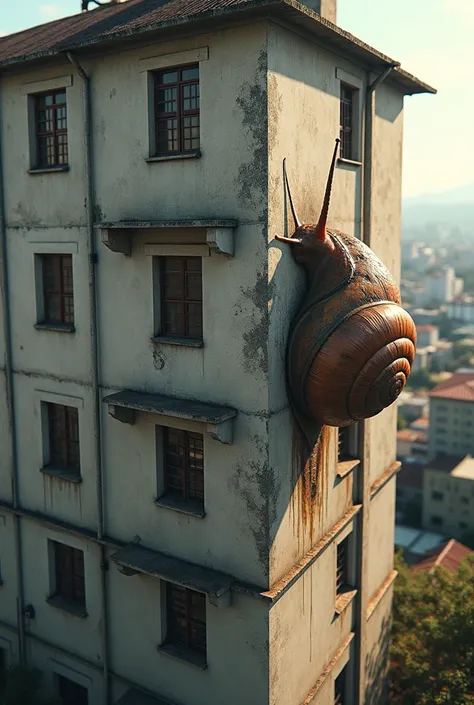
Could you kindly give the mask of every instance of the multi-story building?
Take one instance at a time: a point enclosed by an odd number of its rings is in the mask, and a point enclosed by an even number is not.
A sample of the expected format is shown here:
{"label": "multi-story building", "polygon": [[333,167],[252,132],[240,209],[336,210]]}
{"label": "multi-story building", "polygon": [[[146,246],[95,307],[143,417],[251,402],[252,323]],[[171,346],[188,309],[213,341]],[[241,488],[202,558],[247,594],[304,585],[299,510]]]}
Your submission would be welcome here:
{"label": "multi-story building", "polygon": [[430,409],[430,418],[428,444],[428,454],[430,459],[440,456],[450,456],[461,457],[467,454],[474,454],[474,372],[458,372],[438,385],[429,393]]}
{"label": "multi-story building", "polygon": [[398,277],[399,269],[403,95],[433,91],[382,54],[335,26],[336,2],[213,0],[198,2],[128,0],[3,38],[0,46],[2,179],[0,217],[2,260],[0,459],[0,652],[4,664],[18,660],[42,669],[46,688],[57,691],[68,705],[171,703],[183,705],[284,705],[380,702],[392,602],[396,407],[341,435],[338,455],[338,429],[325,429],[317,463],[302,466],[293,450],[293,423],[285,389],[285,343],[304,284],[302,272],[274,236],[285,231],[282,161],[285,156],[298,208],[305,220],[317,220],[335,136],[343,136],[331,204],[331,225],[362,237]]}
{"label": "multi-story building", "polygon": [[437,458],[429,462],[423,470],[423,527],[428,530],[438,531],[451,538],[460,539],[467,534],[471,536],[474,531],[474,513],[471,509],[474,505],[474,459],[468,455],[463,459],[446,456]]}

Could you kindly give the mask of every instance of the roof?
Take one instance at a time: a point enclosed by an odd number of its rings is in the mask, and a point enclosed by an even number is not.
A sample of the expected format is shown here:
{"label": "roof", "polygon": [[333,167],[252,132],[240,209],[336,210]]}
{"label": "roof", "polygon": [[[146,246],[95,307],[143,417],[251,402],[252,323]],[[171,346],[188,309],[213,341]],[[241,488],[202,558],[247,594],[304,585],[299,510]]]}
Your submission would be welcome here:
{"label": "roof", "polygon": [[426,466],[424,463],[403,461],[397,477],[397,486],[408,486],[414,489],[422,490],[423,486],[423,473]]}
{"label": "roof", "polygon": [[395,524],[395,545],[409,551],[413,555],[418,555],[422,556],[443,542],[445,537],[439,534],[409,527],[403,525]]}
{"label": "roof", "polygon": [[459,463],[458,463],[451,473],[451,476],[461,479],[474,480],[474,460],[471,456],[467,456]]}
{"label": "roof", "polygon": [[442,382],[429,392],[430,397],[451,399],[461,401],[474,401],[474,372],[463,373],[459,372],[452,375],[449,379]]}
{"label": "roof", "polygon": [[397,432],[397,440],[402,441],[407,441],[416,442],[414,441],[423,442],[427,442],[427,434],[421,431],[417,431],[409,428],[407,429],[403,429]]}
{"label": "roof", "polygon": [[428,430],[430,422],[429,423],[429,418],[425,417],[421,417],[410,423],[410,428],[414,430]]}
{"label": "roof", "polygon": [[467,557],[474,555],[474,551],[453,539],[452,539],[431,550],[427,556],[413,566],[412,569],[414,573],[425,571],[433,572],[436,567],[443,567],[452,573],[456,573],[462,560]]}
{"label": "roof", "polygon": [[123,41],[148,32],[161,33],[168,37],[174,28],[178,30],[186,25],[207,30],[210,24],[226,19],[230,20],[275,15],[310,32],[339,54],[346,54],[367,67],[376,71],[396,65],[390,78],[405,94],[424,93],[436,93],[435,89],[400,68],[397,62],[327,20],[295,0],[129,0],[124,3],[110,5],[25,30],[2,38],[0,45],[0,67],[23,63],[49,57],[57,56],[66,52],[119,40]]}

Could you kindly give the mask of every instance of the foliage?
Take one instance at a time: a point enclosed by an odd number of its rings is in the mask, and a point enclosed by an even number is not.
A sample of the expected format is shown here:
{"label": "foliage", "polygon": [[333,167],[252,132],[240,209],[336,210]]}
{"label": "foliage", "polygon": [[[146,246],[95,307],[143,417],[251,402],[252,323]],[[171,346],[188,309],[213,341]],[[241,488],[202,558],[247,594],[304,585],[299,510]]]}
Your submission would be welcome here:
{"label": "foliage", "polygon": [[2,683],[0,685],[0,705],[62,705],[57,699],[45,699],[40,692],[42,673],[35,669],[25,668],[18,666],[12,666],[7,672]]}
{"label": "foliage", "polygon": [[407,385],[407,389],[426,389],[430,390],[436,386],[436,382],[432,378],[429,372],[425,369],[420,369],[422,370],[417,370],[411,373]]}
{"label": "foliage", "polygon": [[402,430],[407,428],[409,424],[406,418],[401,411],[398,411],[397,420],[397,430]]}
{"label": "foliage", "polygon": [[391,705],[474,705],[474,560],[470,558],[463,561],[456,574],[452,574],[441,568],[436,569],[432,575],[425,571],[413,574],[400,555],[395,559],[399,574],[395,586],[392,641],[390,659],[390,675]]}

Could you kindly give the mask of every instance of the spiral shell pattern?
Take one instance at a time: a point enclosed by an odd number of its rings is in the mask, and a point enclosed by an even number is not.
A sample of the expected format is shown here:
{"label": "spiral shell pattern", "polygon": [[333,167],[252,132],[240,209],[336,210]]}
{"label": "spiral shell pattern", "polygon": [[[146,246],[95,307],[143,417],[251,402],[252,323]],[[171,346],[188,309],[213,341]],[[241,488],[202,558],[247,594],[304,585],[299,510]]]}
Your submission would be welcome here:
{"label": "spiral shell pattern", "polygon": [[322,345],[311,365],[305,383],[305,404],[310,416],[322,424],[333,426],[346,426],[358,420],[374,416],[394,402],[405,386],[415,357],[416,331],[414,323],[408,313],[396,303],[381,302],[361,307],[343,320]]}

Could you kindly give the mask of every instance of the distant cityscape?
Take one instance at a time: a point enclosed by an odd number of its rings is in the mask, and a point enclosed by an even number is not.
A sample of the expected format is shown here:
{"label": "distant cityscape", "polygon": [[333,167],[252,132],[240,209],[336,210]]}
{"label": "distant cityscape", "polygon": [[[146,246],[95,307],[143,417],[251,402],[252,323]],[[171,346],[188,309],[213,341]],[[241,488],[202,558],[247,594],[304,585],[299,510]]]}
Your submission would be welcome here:
{"label": "distant cityscape", "polygon": [[[395,540],[398,547],[403,549],[405,560],[416,566],[429,568],[436,564],[455,570],[461,559],[474,550],[474,412],[474,218],[467,219],[467,212],[474,216],[474,202],[443,203],[441,198],[439,203],[424,204],[424,221],[421,213],[422,203],[413,203],[405,208],[402,248],[401,292],[404,306],[409,310],[417,326],[417,352],[412,374],[406,389],[400,396],[398,404],[397,459],[403,463],[397,479],[396,525]],[[443,221],[428,222],[428,218],[441,216]]]}

